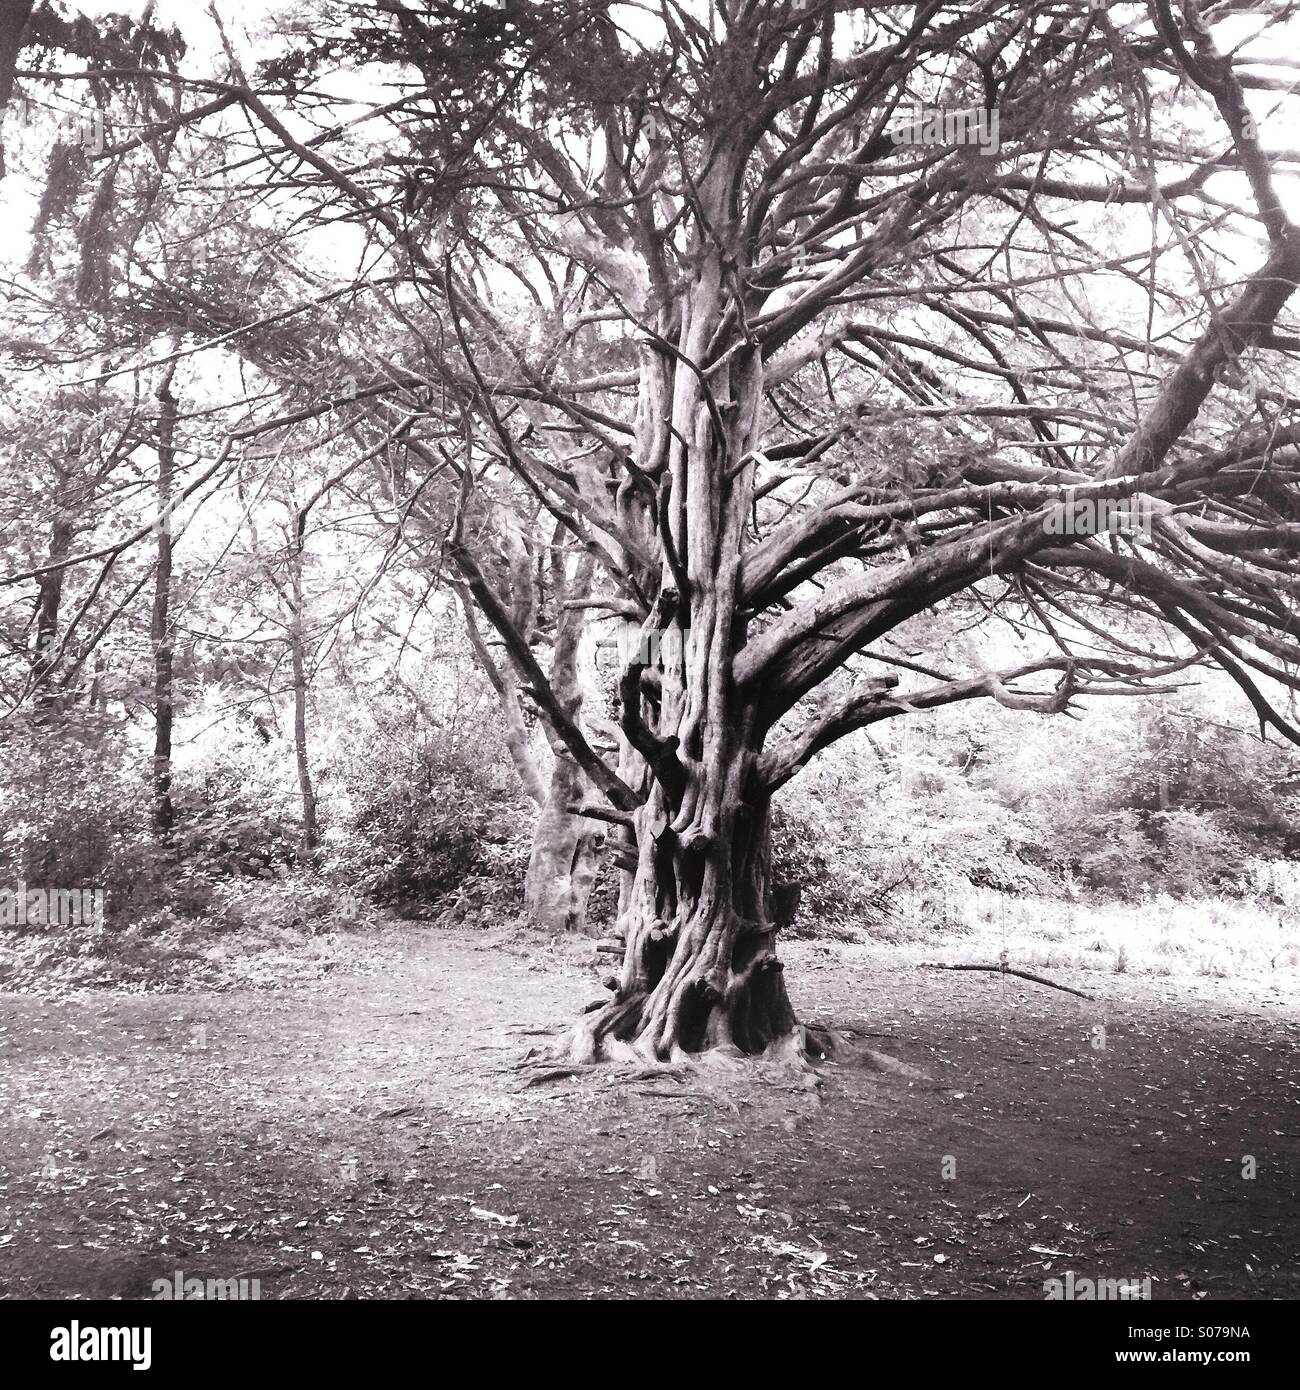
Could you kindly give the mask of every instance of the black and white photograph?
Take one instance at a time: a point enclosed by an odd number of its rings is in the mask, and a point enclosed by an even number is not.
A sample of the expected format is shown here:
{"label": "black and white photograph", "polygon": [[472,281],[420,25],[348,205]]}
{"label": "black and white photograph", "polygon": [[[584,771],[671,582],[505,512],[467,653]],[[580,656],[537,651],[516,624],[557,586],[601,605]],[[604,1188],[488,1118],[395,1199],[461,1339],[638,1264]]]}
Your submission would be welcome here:
{"label": "black and white photograph", "polygon": [[[324,1357],[383,1318],[424,1338],[464,1303],[854,1303],[854,1345],[1006,1366],[1265,1365],[1300,1266],[1300,0],[2,0],[0,44],[0,1353],[25,1356],[24,1386],[90,1373],[307,1368],[241,1341],[252,1327]],[[615,1340],[576,1324],[565,1377]]]}

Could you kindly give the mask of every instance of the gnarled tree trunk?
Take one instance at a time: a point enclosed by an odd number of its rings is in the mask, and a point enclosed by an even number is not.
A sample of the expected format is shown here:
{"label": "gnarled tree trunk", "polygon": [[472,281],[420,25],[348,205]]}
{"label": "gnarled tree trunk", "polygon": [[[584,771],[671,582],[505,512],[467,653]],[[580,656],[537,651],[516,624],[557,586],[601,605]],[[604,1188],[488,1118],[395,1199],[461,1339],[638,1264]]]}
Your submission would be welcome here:
{"label": "gnarled tree trunk", "polygon": [[569,809],[590,792],[587,779],[566,752],[555,755],[550,779],[534,830],[525,882],[525,908],[530,920],[542,927],[560,932],[581,933],[586,931],[588,902],[599,867],[605,839],[604,826]]}
{"label": "gnarled tree trunk", "polygon": [[[498,666],[482,637],[466,588],[458,585],[471,646],[496,695],[502,712],[504,737],[524,789],[538,808],[524,885],[524,910],[532,924],[554,932],[585,933],[588,903],[606,840],[606,825],[573,809],[592,797],[591,783],[559,737],[548,731],[552,762],[549,777],[544,776],[530,742],[521,704],[519,684],[510,660]],[[581,608],[563,606],[568,599],[579,604],[587,598],[592,576],[591,562],[581,561],[571,582],[565,577],[562,557],[556,568],[552,598],[557,607],[549,684],[568,715],[578,721],[587,692],[582,659],[584,628]],[[523,587],[529,591],[523,604],[535,619],[538,604],[527,565],[515,565],[515,599]],[[521,631],[528,632],[526,623],[517,619]]]}
{"label": "gnarled tree trunk", "polygon": [[674,830],[657,795],[638,815],[639,859],[619,920],[627,942],[615,1000],[579,1024],[573,1051],[580,1061],[619,1056],[624,1043],[643,1057],[667,1060],[713,1048],[736,1054],[797,1054],[803,1042],[775,949],[776,927],[772,919],[770,868],[770,807],[765,799],[729,798],[714,840],[688,842]]}
{"label": "gnarled tree trunk", "polygon": [[[575,809],[593,797],[589,781],[557,734],[548,735],[553,759],[547,792],[535,830],[525,885],[525,907],[532,920],[551,929],[580,933],[586,930],[588,902],[605,842],[605,826]],[[584,603],[590,591],[593,569],[590,557],[582,557],[571,580],[567,580],[560,565],[553,597],[557,606],[555,634],[549,678],[552,689],[570,719],[580,721],[586,696],[582,652],[585,627],[582,608],[567,605]]]}
{"label": "gnarled tree trunk", "polygon": [[[776,949],[770,885],[771,804],[757,771],[765,731],[756,697],[737,691],[732,662],[747,640],[747,616],[738,602],[738,579],[754,492],[753,456],[762,394],[762,365],[756,350],[739,343],[725,368],[715,374],[707,400],[697,375],[649,349],[643,357],[637,444],[645,474],[658,477],[654,509],[624,513],[630,529],[639,522],[662,542],[663,565],[654,577],[656,600],[619,681],[623,730],[630,753],[621,768],[625,782],[639,783],[646,800],[634,811],[637,869],[624,875],[619,908],[625,955],[613,1000],[577,1026],[572,1051],[581,1061],[616,1056],[626,1046],[643,1058],[671,1059],[713,1048],[736,1054],[799,1054],[805,1039],[787,994]],[[682,358],[703,361],[725,300],[721,262],[706,255],[683,314]]]}

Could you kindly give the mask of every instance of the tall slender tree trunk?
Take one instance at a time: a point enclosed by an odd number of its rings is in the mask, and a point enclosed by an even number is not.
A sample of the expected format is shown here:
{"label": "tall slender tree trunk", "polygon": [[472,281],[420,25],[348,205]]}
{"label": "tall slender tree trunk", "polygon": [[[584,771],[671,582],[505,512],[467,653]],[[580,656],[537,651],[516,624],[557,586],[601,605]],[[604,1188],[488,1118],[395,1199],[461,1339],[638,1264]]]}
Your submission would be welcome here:
{"label": "tall slender tree trunk", "polygon": [[[57,657],[57,642],[64,581],[64,570],[56,569],[43,574],[38,582],[35,622],[35,647],[32,662],[33,701],[36,721],[43,723],[58,707],[58,694],[54,680]],[[74,530],[71,520],[61,516],[56,518],[51,527],[49,562],[53,564],[65,559],[70,551]]]}
{"label": "tall slender tree trunk", "polygon": [[295,760],[302,810],[302,850],[305,860],[314,859],[319,843],[317,796],[310,769],[307,722],[308,687],[303,578],[303,528],[300,519],[290,559],[290,650],[294,715],[293,719]]}
{"label": "tall slender tree trunk", "polygon": [[176,399],[170,390],[173,372],[169,369],[155,395],[159,403],[157,503],[158,509],[156,570],[151,620],[151,639],[154,661],[155,739],[154,744],[152,825],[157,836],[166,837],[174,827],[175,817],[171,794],[172,772],[172,742],[174,711],[173,646],[169,617],[173,558],[173,542],[170,517],[174,471],[174,435],[178,411]]}

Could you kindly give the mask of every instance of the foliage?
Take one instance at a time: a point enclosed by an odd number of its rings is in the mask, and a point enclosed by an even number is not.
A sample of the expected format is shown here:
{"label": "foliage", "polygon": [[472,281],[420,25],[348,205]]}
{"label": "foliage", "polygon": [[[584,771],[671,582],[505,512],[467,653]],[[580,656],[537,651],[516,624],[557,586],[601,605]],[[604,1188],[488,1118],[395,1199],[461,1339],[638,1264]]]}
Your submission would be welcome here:
{"label": "foliage", "polygon": [[327,871],[383,903],[426,915],[446,898],[517,900],[527,859],[530,819],[503,746],[481,722],[472,728],[428,728],[411,705],[386,697],[375,700],[367,715],[341,735],[327,781],[338,809],[336,824],[326,832]]}

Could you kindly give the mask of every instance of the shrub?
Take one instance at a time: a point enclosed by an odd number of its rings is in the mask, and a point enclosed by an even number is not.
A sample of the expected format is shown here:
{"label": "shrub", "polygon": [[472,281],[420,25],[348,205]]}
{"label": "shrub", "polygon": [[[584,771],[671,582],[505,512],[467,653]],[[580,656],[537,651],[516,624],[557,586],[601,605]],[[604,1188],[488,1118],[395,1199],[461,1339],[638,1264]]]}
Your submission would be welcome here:
{"label": "shrub", "polygon": [[520,897],[531,831],[532,810],[519,791],[504,748],[486,732],[472,745],[445,729],[431,729],[409,720],[404,738],[394,738],[382,719],[374,719],[355,728],[340,746],[327,778],[337,813],[325,836],[327,871],[357,885],[380,901],[416,911],[456,894]]}

